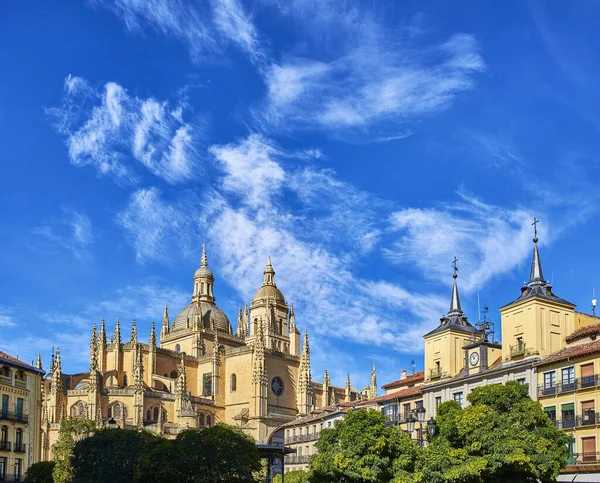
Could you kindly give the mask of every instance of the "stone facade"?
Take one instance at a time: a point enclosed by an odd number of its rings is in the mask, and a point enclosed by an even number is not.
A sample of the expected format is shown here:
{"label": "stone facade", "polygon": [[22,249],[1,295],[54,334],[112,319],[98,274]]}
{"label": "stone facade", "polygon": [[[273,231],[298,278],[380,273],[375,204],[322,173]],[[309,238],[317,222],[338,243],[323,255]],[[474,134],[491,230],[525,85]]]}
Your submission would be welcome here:
{"label": "stone facade", "polygon": [[296,323],[293,306],[289,306],[275,282],[275,273],[270,258],[264,272],[264,278],[250,305],[239,309],[235,331],[224,312],[215,304],[213,275],[209,268],[206,253],[203,249],[201,264],[194,276],[191,303],[180,311],[172,323],[166,306],[159,334],[152,322],[147,343],[140,341],[135,320],[129,340],[123,341],[118,319],[113,334],[108,340],[104,319],[98,329],[94,324],[90,344],[90,371],[82,374],[63,374],[59,348],[53,358],[50,372],[45,381],[42,428],[44,459],[51,459],[51,448],[57,438],[61,415],[93,419],[102,425],[111,424],[130,429],[145,428],[169,437],[186,428],[203,428],[219,422],[238,426],[258,441],[266,443],[270,441],[275,429],[299,415],[310,413],[313,409],[343,401],[357,400],[362,396],[356,391],[331,386],[328,377],[322,383],[312,382],[308,331],[302,338]]}
{"label": "stone facade", "polygon": [[41,439],[39,430],[41,421],[41,389],[44,372],[41,366],[41,359],[38,354],[38,360],[36,366],[27,364],[14,357],[0,351],[0,481],[8,481],[12,478],[16,481],[20,481],[30,465],[39,461],[41,454]]}

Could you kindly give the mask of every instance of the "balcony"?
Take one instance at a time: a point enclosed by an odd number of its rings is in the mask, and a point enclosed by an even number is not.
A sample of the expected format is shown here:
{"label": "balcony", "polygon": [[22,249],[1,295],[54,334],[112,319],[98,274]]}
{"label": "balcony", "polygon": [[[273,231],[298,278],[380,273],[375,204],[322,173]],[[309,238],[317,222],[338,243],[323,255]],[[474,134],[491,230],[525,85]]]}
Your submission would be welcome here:
{"label": "balcony", "polygon": [[552,396],[557,394],[558,392],[558,386],[554,385],[551,386],[545,385],[538,387],[538,397],[548,396]]}
{"label": "balcony", "polygon": [[8,411],[3,408],[0,412],[0,420],[3,420],[16,422],[28,424],[28,415],[22,413],[17,411]]}
{"label": "balcony", "polygon": [[286,439],[286,444],[291,443],[314,441],[318,439],[319,438],[319,434],[318,432],[314,432],[312,433],[292,436]]}
{"label": "balcony", "polygon": [[6,376],[0,375],[0,384],[2,384],[10,386],[17,387],[21,389],[27,389],[27,382],[28,381],[15,377],[13,381],[13,377]]}
{"label": "balcony", "polygon": [[13,451],[16,453],[26,453],[26,446],[25,444],[21,444],[19,445],[15,445],[15,447]]}
{"label": "balcony", "polygon": [[519,342],[518,344],[510,346],[510,352],[511,358],[512,358],[525,355],[526,351],[526,343],[524,342]]}
{"label": "balcony", "polygon": [[286,456],[285,459],[285,463],[288,464],[308,464],[310,461],[310,455],[303,455],[299,456],[297,455],[293,455],[291,456]]}
{"label": "balcony", "polygon": [[600,463],[600,453],[596,452],[587,452],[583,453],[574,453],[568,458],[567,465],[577,465],[596,464]]}
{"label": "balcony", "polygon": [[547,385],[540,385],[537,389],[538,397],[554,396],[554,395],[572,392],[589,388],[593,388],[599,386],[600,378],[597,374],[592,376],[587,376],[580,379],[573,379],[561,382],[560,384],[555,384],[551,386]]}
{"label": "balcony", "polygon": [[438,368],[432,369],[430,371],[430,379],[436,379],[441,377],[443,373],[441,367],[436,367]]}
{"label": "balcony", "polygon": [[593,425],[598,424],[599,420],[599,413],[591,412],[587,412],[581,416],[577,416],[577,426],[589,426]]}
{"label": "balcony", "polygon": [[0,441],[0,451],[10,451],[11,449],[11,442],[9,441]]}

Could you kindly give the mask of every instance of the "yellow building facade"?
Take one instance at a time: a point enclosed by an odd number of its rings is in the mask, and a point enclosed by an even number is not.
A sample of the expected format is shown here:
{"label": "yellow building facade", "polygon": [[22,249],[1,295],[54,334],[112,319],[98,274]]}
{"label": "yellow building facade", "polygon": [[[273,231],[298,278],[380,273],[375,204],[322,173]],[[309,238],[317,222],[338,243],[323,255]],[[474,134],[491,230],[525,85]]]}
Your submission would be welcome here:
{"label": "yellow building facade", "polygon": [[557,427],[565,431],[572,436],[571,449],[573,456],[570,469],[574,472],[581,471],[581,466],[600,463],[600,420],[599,416],[600,404],[600,345],[600,324],[596,324],[582,327],[566,338],[567,346],[541,360],[536,366],[538,373],[537,396],[544,410]]}
{"label": "yellow building facade", "polygon": [[166,306],[160,328],[150,325],[148,342],[141,342],[135,320],[128,340],[123,340],[118,319],[113,334],[108,340],[104,321],[92,330],[90,346],[90,371],[82,374],[63,374],[59,348],[53,357],[50,373],[44,384],[42,430],[44,459],[51,459],[51,447],[57,439],[60,419],[65,416],[94,419],[100,426],[110,424],[129,429],[144,428],[169,437],[186,428],[204,428],[220,422],[238,426],[258,441],[266,443],[272,439],[275,430],[298,415],[309,414],[313,409],[361,397],[357,391],[331,386],[327,376],[322,384],[312,381],[308,332],[302,337],[296,324],[293,306],[289,306],[275,282],[275,272],[270,259],[264,271],[263,281],[250,304],[239,310],[235,331],[226,314],[215,304],[214,277],[209,267],[206,252],[203,248],[201,263],[194,275],[191,301],[172,321]]}
{"label": "yellow building facade", "polygon": [[20,481],[30,465],[39,461],[41,456],[41,435],[39,430],[41,422],[41,407],[42,381],[44,373],[41,366],[41,360],[39,356],[36,366],[27,364],[14,357],[0,351],[0,481]]}

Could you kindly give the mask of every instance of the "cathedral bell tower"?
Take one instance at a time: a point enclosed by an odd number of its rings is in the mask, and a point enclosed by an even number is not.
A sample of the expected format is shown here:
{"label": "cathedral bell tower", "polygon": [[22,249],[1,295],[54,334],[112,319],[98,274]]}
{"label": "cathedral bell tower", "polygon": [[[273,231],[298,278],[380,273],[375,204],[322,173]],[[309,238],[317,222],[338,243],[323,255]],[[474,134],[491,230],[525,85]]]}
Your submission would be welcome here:
{"label": "cathedral bell tower", "polygon": [[[248,343],[253,342],[261,331],[264,335],[264,348],[294,355],[298,355],[295,347],[290,347],[290,329],[288,321],[289,312],[287,304],[282,293],[277,287],[275,280],[275,272],[269,256],[267,265],[263,273],[264,278],[262,287],[256,292],[250,307],[250,317]],[[294,320],[294,336],[296,332]]]}

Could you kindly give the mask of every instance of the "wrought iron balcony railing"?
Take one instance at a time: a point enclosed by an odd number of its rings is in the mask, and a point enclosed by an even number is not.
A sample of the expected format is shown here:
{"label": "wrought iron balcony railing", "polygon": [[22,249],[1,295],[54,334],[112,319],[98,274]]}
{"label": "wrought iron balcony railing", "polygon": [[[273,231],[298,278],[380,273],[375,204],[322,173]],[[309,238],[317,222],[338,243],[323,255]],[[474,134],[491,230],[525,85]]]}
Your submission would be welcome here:
{"label": "wrought iron balcony railing", "polygon": [[19,445],[15,445],[15,447],[13,451],[16,453],[26,453],[26,446],[25,444],[21,444]]}
{"label": "wrought iron balcony railing", "polygon": [[442,368],[440,367],[436,367],[438,368],[432,369],[430,371],[430,379],[434,379],[439,378],[443,375]]}
{"label": "wrought iron balcony railing", "polygon": [[519,342],[518,344],[510,346],[510,351],[511,357],[516,357],[524,355],[526,351],[526,343],[524,342]]}
{"label": "wrought iron balcony railing", "polygon": [[10,451],[11,449],[11,443],[10,441],[0,440],[0,451]]}
{"label": "wrought iron balcony railing", "polygon": [[600,452],[583,452],[581,453],[574,453],[568,458],[567,463],[569,465],[573,465],[598,464],[600,461]]}
{"label": "wrought iron balcony railing", "polygon": [[552,385],[545,384],[538,386],[537,391],[538,397],[544,397],[576,391],[596,387],[600,385],[600,379],[599,375],[593,375],[580,378],[565,380],[560,383],[556,383]]}
{"label": "wrought iron balcony railing", "polygon": [[0,420],[5,420],[17,422],[22,423],[28,423],[28,415],[18,411],[9,411],[2,408],[0,411]]}

